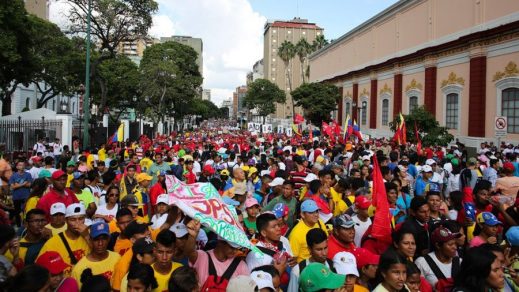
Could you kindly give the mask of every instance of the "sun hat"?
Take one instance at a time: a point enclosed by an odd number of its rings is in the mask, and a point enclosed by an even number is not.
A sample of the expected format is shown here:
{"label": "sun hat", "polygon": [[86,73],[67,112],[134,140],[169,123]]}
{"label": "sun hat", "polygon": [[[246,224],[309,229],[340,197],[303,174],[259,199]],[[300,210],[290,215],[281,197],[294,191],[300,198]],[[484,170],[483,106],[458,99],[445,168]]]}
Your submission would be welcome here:
{"label": "sun hat", "polygon": [[319,263],[314,262],[306,266],[306,268],[301,272],[299,280],[300,289],[305,292],[310,292],[319,291],[325,289],[336,289],[341,287],[344,285],[346,276],[337,274],[332,272],[326,265]]}

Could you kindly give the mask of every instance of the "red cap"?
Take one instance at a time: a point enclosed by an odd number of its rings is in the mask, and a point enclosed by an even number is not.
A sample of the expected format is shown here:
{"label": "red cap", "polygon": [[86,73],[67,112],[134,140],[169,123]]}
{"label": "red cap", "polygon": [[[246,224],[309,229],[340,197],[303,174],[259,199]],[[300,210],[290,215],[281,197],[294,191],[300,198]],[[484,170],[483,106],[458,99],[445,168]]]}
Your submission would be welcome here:
{"label": "red cap", "polygon": [[63,171],[61,170],[56,170],[56,172],[55,170],[51,176],[52,179],[55,180],[59,179],[60,177],[68,175]]}
{"label": "red cap", "polygon": [[206,165],[203,167],[203,171],[206,172],[210,173],[211,175],[215,173],[215,169],[210,165]]}
{"label": "red cap", "polygon": [[371,252],[367,249],[359,248],[355,254],[357,262],[357,267],[360,269],[365,266],[368,265],[378,265],[380,260],[380,256]]}
{"label": "red cap", "polygon": [[35,263],[43,267],[49,271],[51,275],[56,275],[61,273],[65,270],[69,268],[71,266],[64,262],[64,261],[58,252],[54,251],[47,251],[38,257]]}
{"label": "red cap", "polygon": [[356,197],[355,202],[356,207],[360,209],[368,209],[371,204],[371,201],[366,197],[361,195]]}
{"label": "red cap", "polygon": [[503,168],[510,171],[514,171],[515,169],[514,165],[510,162],[506,162],[503,164]]}
{"label": "red cap", "polygon": [[35,156],[30,159],[34,162],[38,161],[42,161],[44,159],[40,156]]}

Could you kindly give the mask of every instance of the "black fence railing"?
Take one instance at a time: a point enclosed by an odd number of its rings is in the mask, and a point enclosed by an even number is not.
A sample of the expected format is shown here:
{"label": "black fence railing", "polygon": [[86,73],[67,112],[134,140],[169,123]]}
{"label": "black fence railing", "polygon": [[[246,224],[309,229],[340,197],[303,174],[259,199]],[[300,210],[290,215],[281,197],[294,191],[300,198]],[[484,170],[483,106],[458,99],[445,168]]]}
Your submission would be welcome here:
{"label": "black fence railing", "polygon": [[60,138],[61,134],[62,121],[58,120],[25,120],[21,119],[15,120],[0,120],[0,148],[2,153],[25,152],[32,151],[34,144],[41,138],[47,139],[53,142],[57,135]]}

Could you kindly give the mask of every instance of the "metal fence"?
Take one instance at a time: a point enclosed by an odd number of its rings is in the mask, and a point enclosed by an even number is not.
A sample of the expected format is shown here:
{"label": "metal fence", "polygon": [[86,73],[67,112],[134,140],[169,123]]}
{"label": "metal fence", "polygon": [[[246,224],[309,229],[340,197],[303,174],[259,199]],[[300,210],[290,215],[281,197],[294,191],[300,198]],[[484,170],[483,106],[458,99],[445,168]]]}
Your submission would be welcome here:
{"label": "metal fence", "polygon": [[23,120],[20,118],[17,120],[0,120],[0,147],[4,153],[21,152],[30,151],[36,142],[41,138],[47,139],[52,142],[57,137],[61,137],[62,120]]}

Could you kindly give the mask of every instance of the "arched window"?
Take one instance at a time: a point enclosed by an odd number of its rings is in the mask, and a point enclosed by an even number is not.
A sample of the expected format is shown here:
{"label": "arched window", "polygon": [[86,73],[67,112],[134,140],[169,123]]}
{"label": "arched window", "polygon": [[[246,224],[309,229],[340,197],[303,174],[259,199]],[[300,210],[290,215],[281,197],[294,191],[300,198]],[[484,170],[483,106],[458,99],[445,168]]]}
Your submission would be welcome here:
{"label": "arched window", "polygon": [[418,107],[418,97],[416,96],[411,96],[409,99],[409,112],[411,112]]}
{"label": "arched window", "polygon": [[349,115],[351,115],[350,110],[351,112],[351,106],[350,102],[346,102],[345,105],[345,110],[346,116]]}
{"label": "arched window", "polygon": [[365,126],[366,125],[367,117],[367,101],[363,101],[362,103],[361,116],[361,124]]}
{"label": "arched window", "polygon": [[449,93],[446,97],[446,127],[449,129],[458,129],[458,124],[459,95],[456,93]]}
{"label": "arched window", "polygon": [[502,111],[502,115],[507,117],[508,126],[507,131],[509,133],[519,133],[519,88],[509,88],[502,90],[502,105],[501,107]]}
{"label": "arched window", "polygon": [[389,121],[389,100],[387,99],[383,99],[382,104],[382,124],[383,126],[387,126]]}

